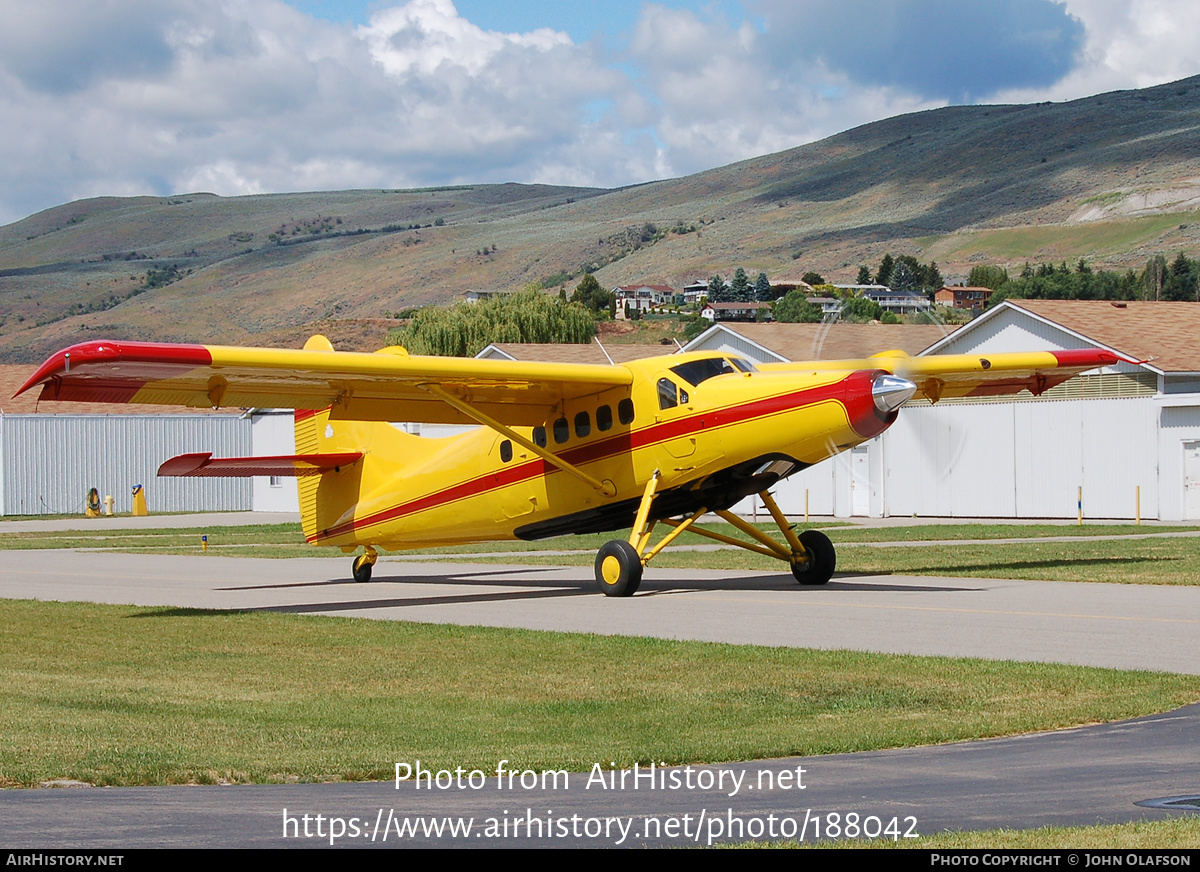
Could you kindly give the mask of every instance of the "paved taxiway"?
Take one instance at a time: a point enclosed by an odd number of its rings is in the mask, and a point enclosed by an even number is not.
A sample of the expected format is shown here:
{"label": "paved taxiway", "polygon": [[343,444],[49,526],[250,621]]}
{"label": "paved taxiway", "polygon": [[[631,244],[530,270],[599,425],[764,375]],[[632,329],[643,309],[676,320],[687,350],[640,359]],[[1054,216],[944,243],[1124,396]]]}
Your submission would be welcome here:
{"label": "paved taxiway", "polygon": [[[204,608],[262,609],[361,617],[641,635],[730,642],[1064,662],[1200,674],[1194,641],[1200,625],[1200,588],[917,577],[840,575],[823,588],[802,588],[780,573],[650,569],[637,598],[607,599],[594,592],[590,569],[381,560],[369,586],[346,580],[349,559],[305,558],[284,560],[9,550],[0,579],[0,596]],[[916,831],[1098,823],[1162,817],[1169,812],[1136,806],[1137,801],[1200,793],[1200,706],[1128,723],[983,742],[797,760],[731,764],[752,779],[759,770],[806,770],[806,791],[746,791],[731,798],[718,791],[585,791],[586,774],[573,775],[572,791],[513,793],[394,790],[390,784],[354,784],[0,791],[0,812],[8,846],[317,846],[327,839],[282,840],[283,813],[354,817],[373,824],[380,809],[402,815],[507,817],[624,817],[632,829],[623,844],[685,845],[687,838],[651,838],[645,816],[690,816],[693,830],[700,814],[804,817],[807,812],[874,815],[883,821],[916,817]],[[469,837],[469,845],[615,845],[613,837],[550,839]],[[464,844],[448,838],[405,840],[401,844]],[[402,761],[403,748],[379,751]],[[367,836],[341,843],[373,844]]]}
{"label": "paved taxiway", "polygon": [[208,556],[173,556],[61,551],[8,551],[0,581],[0,597],[226,609],[262,609],[383,619],[499,626],[783,646],[1044,661],[1200,674],[1195,640],[1200,631],[1200,587],[894,576],[837,576],[826,587],[802,588],[786,573],[649,568],[636,598],[610,599],[596,593],[590,567],[550,567],[380,560],[372,584],[356,584],[346,578],[350,558],[257,559]]}

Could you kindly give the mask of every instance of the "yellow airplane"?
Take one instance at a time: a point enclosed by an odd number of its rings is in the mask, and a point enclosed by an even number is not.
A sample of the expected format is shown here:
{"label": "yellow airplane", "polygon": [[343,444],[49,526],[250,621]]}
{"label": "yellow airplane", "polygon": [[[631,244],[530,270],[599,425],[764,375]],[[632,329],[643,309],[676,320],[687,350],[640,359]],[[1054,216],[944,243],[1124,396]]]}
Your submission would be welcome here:
{"label": "yellow airplane", "polygon": [[[411,356],[398,346],[371,353],[336,352],[324,336],[313,336],[302,350],[100,341],[79,344],[54,354],[17,393],[42,385],[41,399],[295,409],[295,456],[212,459],[211,454],[185,454],[163,463],[159,475],[204,476],[298,475],[302,526],[307,542],[354,551],[353,579],[367,583],[380,549],[397,550],[475,542],[633,529],[628,539],[614,539],[598,550],[595,579],[606,596],[631,596],[639,587],[644,566],[685,530],[782,560],[801,584],[825,584],[837,564],[834,546],[820,531],[794,532],[768,490],[780,479],[883,433],[906,400],[1040,392],[1081,372],[1119,362],[1118,354],[1094,350],[916,357],[893,350],[866,359],[755,365],[733,354],[703,352],[665,356],[609,366]],[[751,493],[758,495],[777,523],[782,539],[772,537],[728,510]],[[483,425],[461,436],[428,439],[402,432],[389,421]],[[748,542],[694,524],[711,511],[750,537]],[[652,532],[659,521],[672,529],[651,546]]]}

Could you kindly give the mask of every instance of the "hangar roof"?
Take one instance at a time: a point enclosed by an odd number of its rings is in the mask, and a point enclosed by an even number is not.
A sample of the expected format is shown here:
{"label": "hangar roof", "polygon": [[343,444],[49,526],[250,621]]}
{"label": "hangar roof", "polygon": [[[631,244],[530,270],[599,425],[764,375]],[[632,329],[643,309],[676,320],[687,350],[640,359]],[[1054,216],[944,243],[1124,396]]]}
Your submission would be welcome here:
{"label": "hangar roof", "polygon": [[725,323],[715,325],[684,348],[689,352],[722,345],[722,330],[743,337],[781,361],[863,358],[882,351],[899,349],[913,356],[947,334],[950,329],[939,325],[885,324],[870,323],[866,324],[756,323]]}
{"label": "hangar roof", "polygon": [[1123,302],[1009,299],[1008,303],[1054,323],[1091,340],[1140,360],[1148,360],[1152,367],[1164,372],[1200,372],[1200,305],[1194,302],[1142,301]]}
{"label": "hangar roof", "polygon": [[577,363],[607,365],[609,361],[604,352],[611,356],[613,362],[618,364],[638,359],[675,353],[677,349],[675,345],[647,344],[619,344],[605,343],[603,351],[595,342],[588,344],[520,343],[494,343],[487,346],[475,357],[483,358],[562,363]]}
{"label": "hangar roof", "polygon": [[1017,326],[1023,321],[1039,335],[1045,334],[1035,324],[1052,329],[1058,337],[1054,344],[1066,343],[1065,347],[1100,346],[1138,360],[1146,370],[1169,374],[1200,373],[1200,348],[1195,340],[1200,334],[1200,302],[1034,300],[1010,298],[928,349],[928,353],[953,353],[974,350],[982,342],[986,348],[990,336],[1003,324]]}

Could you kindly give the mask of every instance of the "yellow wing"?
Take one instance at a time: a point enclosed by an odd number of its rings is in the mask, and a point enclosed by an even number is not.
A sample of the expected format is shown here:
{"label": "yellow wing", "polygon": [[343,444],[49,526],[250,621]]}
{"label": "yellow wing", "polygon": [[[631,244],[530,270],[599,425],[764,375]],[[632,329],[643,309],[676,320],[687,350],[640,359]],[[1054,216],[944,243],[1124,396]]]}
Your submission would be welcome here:
{"label": "yellow wing", "polygon": [[373,353],[335,352],[324,337],[312,337],[303,350],[290,350],[132,342],[94,341],[66,348],[49,358],[17,393],[42,385],[41,399],[179,405],[202,407],[330,409],[334,419],[450,423],[475,423],[433,392],[441,391],[509,426],[533,426],[544,422],[564,401],[632,383],[632,375],[626,367],[411,356],[397,346]]}
{"label": "yellow wing", "polygon": [[890,351],[858,360],[815,361],[760,365],[760,369],[771,371],[845,371],[881,369],[911,380],[917,387],[917,395],[935,402],[947,397],[1012,395],[1027,389],[1036,396],[1084,371],[1128,360],[1113,352],[1095,349],[1081,349],[1049,352],[1012,352],[992,354],[936,355],[914,358],[901,351]]}

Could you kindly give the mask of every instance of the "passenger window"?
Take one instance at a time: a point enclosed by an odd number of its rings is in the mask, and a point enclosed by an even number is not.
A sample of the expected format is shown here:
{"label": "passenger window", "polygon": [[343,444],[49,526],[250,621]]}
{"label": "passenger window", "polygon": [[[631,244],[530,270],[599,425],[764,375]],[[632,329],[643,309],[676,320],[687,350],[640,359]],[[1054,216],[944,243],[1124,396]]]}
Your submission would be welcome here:
{"label": "passenger window", "polygon": [[513,457],[513,447],[511,441],[505,439],[500,446],[500,457],[502,462],[506,463],[511,461]]}
{"label": "passenger window", "polygon": [[612,408],[608,405],[602,405],[597,409],[596,416],[597,429],[602,432],[606,431],[612,428],[613,424]]}
{"label": "passenger window", "polygon": [[672,381],[666,378],[661,378],[657,385],[660,408],[664,410],[678,406],[676,386]]}
{"label": "passenger window", "polygon": [[547,433],[546,428],[542,426],[534,427],[533,434],[533,441],[536,446],[543,448],[547,446]]}
{"label": "passenger window", "polygon": [[556,444],[561,444],[568,441],[570,433],[569,423],[565,417],[557,419],[554,423],[553,428],[554,436]]}
{"label": "passenger window", "polygon": [[584,438],[590,434],[591,427],[590,416],[585,410],[576,414],[574,419],[575,433],[577,437]]}
{"label": "passenger window", "polygon": [[620,423],[624,425],[631,424],[635,417],[635,411],[633,403],[631,399],[626,398],[618,402],[618,415]]}

